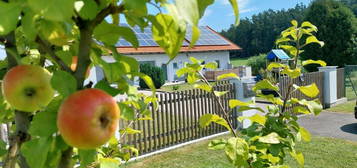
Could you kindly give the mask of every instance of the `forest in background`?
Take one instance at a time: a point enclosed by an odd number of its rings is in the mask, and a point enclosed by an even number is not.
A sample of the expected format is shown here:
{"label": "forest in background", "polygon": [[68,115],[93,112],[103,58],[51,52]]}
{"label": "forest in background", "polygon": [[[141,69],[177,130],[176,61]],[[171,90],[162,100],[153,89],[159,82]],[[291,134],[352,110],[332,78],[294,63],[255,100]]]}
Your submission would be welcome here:
{"label": "forest in background", "polygon": [[[269,52],[272,48],[276,48],[274,42],[279,36],[281,31],[290,25],[290,21],[294,19],[301,23],[302,21],[306,21],[307,14],[311,5],[307,6],[301,4],[297,4],[294,8],[279,10],[268,10],[252,16],[251,18],[247,18],[241,19],[241,24],[237,27],[232,25],[228,30],[223,30],[221,34],[232,41],[236,44],[243,48],[243,50],[236,52],[232,52],[231,55],[232,58],[243,57],[249,57]],[[344,7],[348,7],[354,14],[354,21],[356,24],[357,8],[357,0],[341,0],[337,3]],[[354,36],[352,40],[356,40],[357,34],[357,29],[354,29]],[[357,41],[355,41],[355,45],[357,45]],[[320,1],[322,0],[315,0]]]}

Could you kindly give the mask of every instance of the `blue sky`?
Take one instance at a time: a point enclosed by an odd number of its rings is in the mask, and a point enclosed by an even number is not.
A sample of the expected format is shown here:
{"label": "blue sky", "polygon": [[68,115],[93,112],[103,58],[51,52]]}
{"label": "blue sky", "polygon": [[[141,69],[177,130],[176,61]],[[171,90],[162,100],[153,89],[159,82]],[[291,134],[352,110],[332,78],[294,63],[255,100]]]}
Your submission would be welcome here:
{"label": "blue sky", "polygon": [[[220,31],[223,29],[227,29],[233,22],[234,24],[234,19],[233,12],[229,3],[229,0],[216,0],[215,4],[207,8],[204,16],[201,20],[201,25],[207,25],[211,27],[216,31]],[[240,12],[241,18],[250,17],[253,15],[269,9],[277,10],[290,8],[295,7],[296,4],[301,3],[308,5],[312,0],[239,0]]]}
{"label": "blue sky", "polygon": [[[230,27],[230,25],[234,23],[234,17],[233,12],[228,0],[215,0],[215,3],[209,7],[207,9],[204,16],[199,23],[202,25],[207,25],[217,31],[221,31],[222,29],[226,29]],[[308,5],[312,0],[239,0],[239,5],[241,18],[249,17],[260,12],[270,9],[278,10],[283,9],[293,8],[296,4],[301,3]],[[0,46],[0,59],[2,59],[6,56],[4,50]]]}

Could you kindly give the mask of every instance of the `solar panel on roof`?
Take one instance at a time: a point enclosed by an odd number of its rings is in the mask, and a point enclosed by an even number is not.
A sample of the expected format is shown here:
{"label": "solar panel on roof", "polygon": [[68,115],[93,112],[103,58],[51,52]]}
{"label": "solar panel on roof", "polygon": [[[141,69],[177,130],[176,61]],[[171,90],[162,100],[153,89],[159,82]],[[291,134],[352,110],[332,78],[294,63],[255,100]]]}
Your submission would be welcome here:
{"label": "solar panel on roof", "polygon": [[[226,40],[209,29],[209,28],[202,26],[199,27],[201,33],[200,36],[195,45],[229,45],[230,43]],[[192,35],[192,31],[191,29],[187,29],[186,37],[184,37],[188,40],[190,40]]]}
{"label": "solar panel on roof", "polygon": [[[199,46],[212,45],[229,45],[230,43],[226,40],[220,36],[215,33],[207,27],[203,26],[199,27],[201,33],[200,36],[195,45]],[[158,46],[158,45],[154,40],[153,41],[151,28],[148,27],[143,29],[143,31],[138,27],[136,26],[132,28],[138,38],[139,46]],[[184,40],[183,45],[183,46],[187,46],[191,45],[189,43],[191,39],[192,33],[192,29],[188,28],[185,36],[186,40]],[[132,46],[129,42],[124,39],[121,38],[116,45],[116,46],[121,47],[130,47]],[[127,24],[121,24],[121,26],[130,26]]]}

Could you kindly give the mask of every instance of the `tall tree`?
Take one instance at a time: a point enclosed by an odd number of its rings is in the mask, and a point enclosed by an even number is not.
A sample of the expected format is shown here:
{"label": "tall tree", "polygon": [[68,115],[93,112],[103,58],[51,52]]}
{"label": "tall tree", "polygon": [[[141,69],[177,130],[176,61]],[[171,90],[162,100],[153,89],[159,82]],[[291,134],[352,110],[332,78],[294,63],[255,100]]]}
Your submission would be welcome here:
{"label": "tall tree", "polygon": [[[305,51],[302,56],[302,60],[313,59],[320,59],[325,61],[328,65],[332,65],[343,66],[346,64],[357,64],[357,56],[353,50],[353,48],[356,44],[354,38],[356,38],[356,24],[355,17],[351,10],[339,2],[331,0],[315,0],[310,6],[306,16],[305,20],[309,21],[314,24],[319,28],[317,35],[318,39],[324,41],[326,45],[321,49],[317,51],[318,45],[311,45],[305,49]],[[313,66],[308,66],[306,70],[313,71],[317,68]]]}
{"label": "tall tree", "polygon": [[237,28],[233,25],[226,31],[222,31],[222,34],[229,39],[243,48],[241,52],[231,54],[234,57],[247,57],[260,54],[268,52],[274,47],[274,43],[275,39],[279,36],[281,31],[290,26],[290,21],[294,19],[300,22],[303,20],[305,11],[306,11],[306,6],[302,4],[298,4],[293,8],[286,10],[281,10],[275,11],[271,9],[258,14],[251,17],[253,18],[248,18],[242,19],[240,24]]}

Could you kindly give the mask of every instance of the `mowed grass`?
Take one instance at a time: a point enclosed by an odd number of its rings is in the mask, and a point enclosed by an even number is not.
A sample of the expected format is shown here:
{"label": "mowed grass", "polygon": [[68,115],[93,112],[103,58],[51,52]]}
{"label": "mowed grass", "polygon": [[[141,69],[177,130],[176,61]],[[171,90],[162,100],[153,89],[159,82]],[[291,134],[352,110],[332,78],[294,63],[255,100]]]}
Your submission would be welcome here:
{"label": "mowed grass", "polygon": [[235,67],[247,65],[248,61],[249,58],[232,58],[230,61],[233,66]]}
{"label": "mowed grass", "polygon": [[[177,149],[164,153],[146,158],[123,165],[124,168],[200,168],[234,168],[227,160],[223,151],[208,150],[207,147],[209,141],[203,141],[198,143]],[[312,142],[305,142],[297,144],[297,151],[303,152],[305,159],[305,168],[349,168],[356,167],[357,163],[357,142],[343,140],[331,138],[319,137],[313,137]],[[299,166],[289,155],[286,160],[286,163],[293,168],[298,168]]]}
{"label": "mowed grass", "polygon": [[350,101],[349,101],[345,103],[337,105],[337,106],[332,107],[328,109],[325,110],[327,111],[335,112],[344,113],[352,113],[354,112],[355,104],[356,106],[356,101],[354,100]]}

